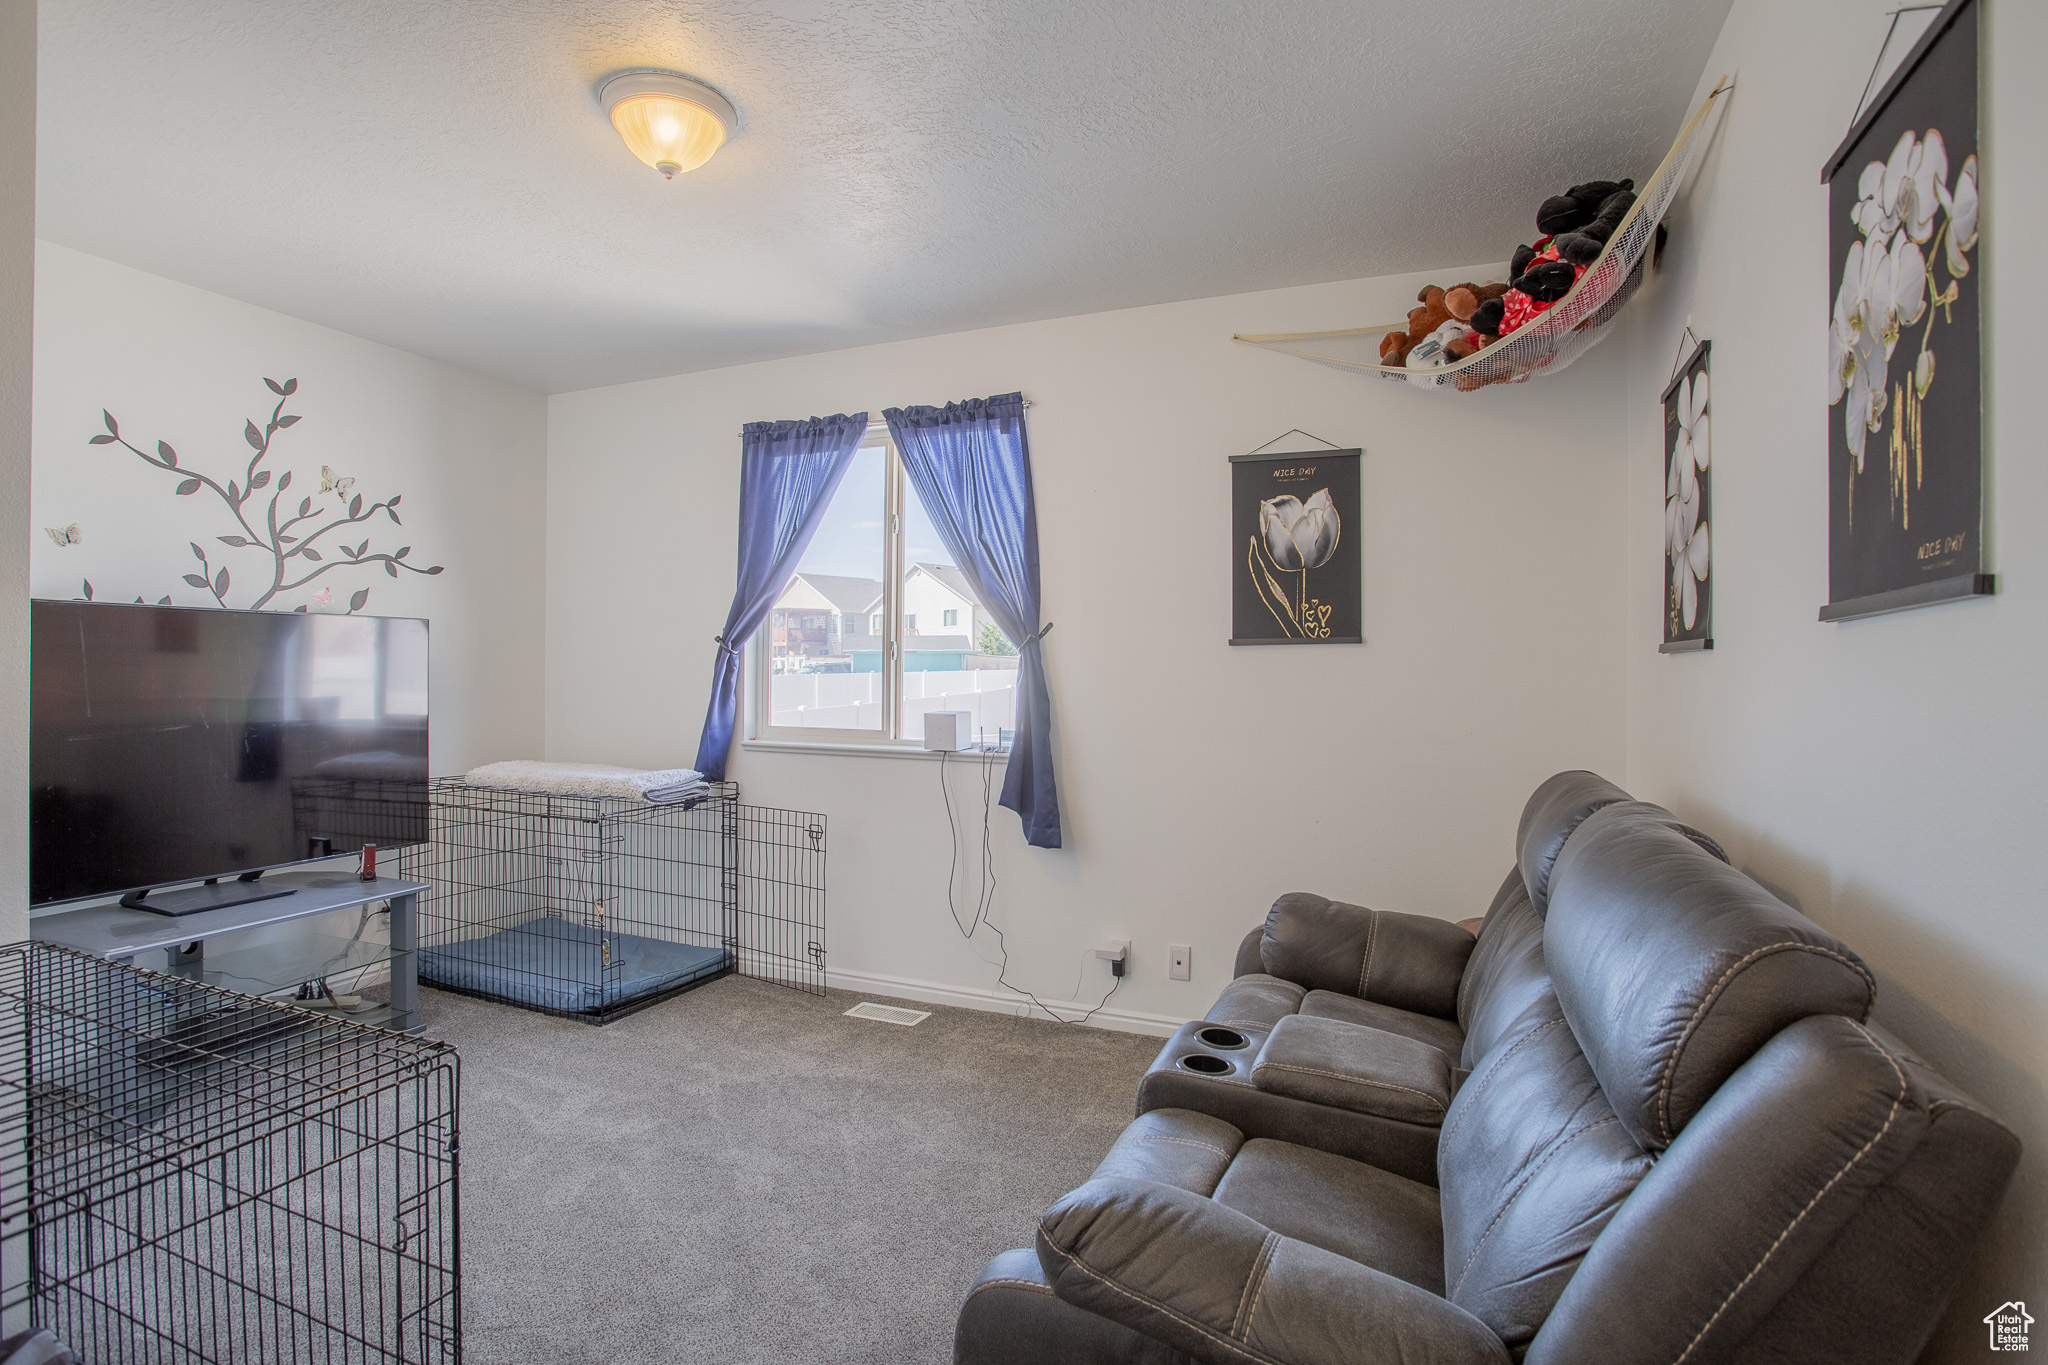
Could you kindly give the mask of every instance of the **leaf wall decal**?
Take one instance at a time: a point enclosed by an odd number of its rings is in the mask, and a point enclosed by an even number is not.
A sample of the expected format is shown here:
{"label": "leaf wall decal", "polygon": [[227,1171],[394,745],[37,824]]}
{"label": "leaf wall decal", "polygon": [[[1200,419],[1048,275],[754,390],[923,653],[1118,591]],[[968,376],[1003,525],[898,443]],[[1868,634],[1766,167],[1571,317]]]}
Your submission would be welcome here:
{"label": "leaf wall decal", "polygon": [[220,536],[216,538],[229,547],[241,548],[249,546],[251,542],[242,536]]}
{"label": "leaf wall decal", "polygon": [[188,573],[183,576],[184,581],[189,585],[203,590],[209,588],[208,580],[201,575]]}
{"label": "leaf wall decal", "polygon": [[195,478],[182,481],[175,490],[176,494],[182,496],[188,496],[197,492],[202,485],[202,480]]}
{"label": "leaf wall decal", "polygon": [[178,461],[178,457],[174,449],[166,442],[160,440],[157,447],[159,456],[166,464],[175,467]]}
{"label": "leaf wall decal", "polygon": [[285,395],[285,389],[276,381],[266,377],[264,382],[274,394],[281,396]]}
{"label": "leaf wall decal", "polygon": [[357,591],[350,598],[350,612],[361,610],[366,603],[370,591],[366,588]]}
{"label": "leaf wall decal", "polygon": [[224,566],[218,570],[212,589],[216,598],[224,598],[230,581],[228,569]]}
{"label": "leaf wall decal", "polygon": [[263,445],[263,438],[262,434],[252,421],[246,421],[245,426],[244,438],[251,447],[260,450]]}
{"label": "leaf wall decal", "polygon": [[355,518],[360,514],[360,510],[362,503],[362,495],[358,494],[351,499],[349,506],[349,514],[351,518]]}
{"label": "leaf wall decal", "polygon": [[117,438],[111,435],[103,434],[99,434],[90,438],[89,444],[98,445],[113,443]]}

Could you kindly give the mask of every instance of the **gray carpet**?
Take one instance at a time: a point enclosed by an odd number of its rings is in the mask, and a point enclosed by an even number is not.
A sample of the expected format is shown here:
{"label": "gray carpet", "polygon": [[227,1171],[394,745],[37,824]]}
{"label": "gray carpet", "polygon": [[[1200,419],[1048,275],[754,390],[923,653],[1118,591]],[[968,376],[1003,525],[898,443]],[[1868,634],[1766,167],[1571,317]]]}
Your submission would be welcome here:
{"label": "gray carpet", "polygon": [[1136,1085],[1160,1040],[944,1007],[915,1028],[841,1017],[861,997],[837,991],[823,998],[729,977],[601,1028],[423,988],[423,1032],[460,1048],[466,1352],[470,1365],[595,1365],[599,1362],[950,1362],[953,1318],[968,1283],[991,1253],[1030,1243],[1038,1213],[1087,1176],[1131,1114]]}

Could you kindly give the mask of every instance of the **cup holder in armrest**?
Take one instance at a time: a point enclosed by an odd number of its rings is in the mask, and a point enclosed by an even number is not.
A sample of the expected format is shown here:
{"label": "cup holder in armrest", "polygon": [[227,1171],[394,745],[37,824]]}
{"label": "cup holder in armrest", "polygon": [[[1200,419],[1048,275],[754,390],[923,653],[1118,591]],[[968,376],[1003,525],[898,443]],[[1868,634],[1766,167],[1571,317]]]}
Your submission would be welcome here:
{"label": "cup holder in armrest", "polygon": [[1181,1057],[1176,1064],[1181,1069],[1198,1075],[1217,1076],[1230,1074],[1234,1069],[1230,1062],[1222,1058],[1206,1054],[1196,1053]]}
{"label": "cup holder in armrest", "polygon": [[1207,1046],[1220,1050],[1237,1050],[1245,1048],[1249,1041],[1247,1037],[1237,1030],[1221,1026],[1209,1026],[1198,1030],[1195,1036],[1197,1040]]}

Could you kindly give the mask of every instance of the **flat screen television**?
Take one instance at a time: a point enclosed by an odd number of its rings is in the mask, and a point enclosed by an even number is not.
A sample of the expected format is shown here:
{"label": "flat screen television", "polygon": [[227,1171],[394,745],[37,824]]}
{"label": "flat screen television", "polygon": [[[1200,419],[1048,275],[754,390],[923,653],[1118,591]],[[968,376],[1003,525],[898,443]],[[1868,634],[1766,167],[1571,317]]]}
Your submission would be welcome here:
{"label": "flat screen television", "polygon": [[[258,884],[265,870],[337,854],[423,842],[427,836],[429,650],[425,620],[40,600],[31,603],[31,903],[36,906],[117,895],[136,908],[181,913],[288,893]],[[209,886],[170,894],[155,889],[204,879]]]}

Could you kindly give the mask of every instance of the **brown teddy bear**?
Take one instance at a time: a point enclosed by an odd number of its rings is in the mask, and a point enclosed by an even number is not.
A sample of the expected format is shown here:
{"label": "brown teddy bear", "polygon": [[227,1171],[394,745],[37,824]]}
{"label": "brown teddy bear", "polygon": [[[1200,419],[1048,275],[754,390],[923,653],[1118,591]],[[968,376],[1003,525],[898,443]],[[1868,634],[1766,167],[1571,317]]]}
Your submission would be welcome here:
{"label": "brown teddy bear", "polygon": [[1469,321],[1481,305],[1504,294],[1509,286],[1504,283],[1479,284],[1464,282],[1447,289],[1434,285],[1425,286],[1418,296],[1419,307],[1409,311],[1407,331],[1390,332],[1381,339],[1380,364],[1391,367],[1431,368],[1467,357],[1491,339],[1476,335]]}

